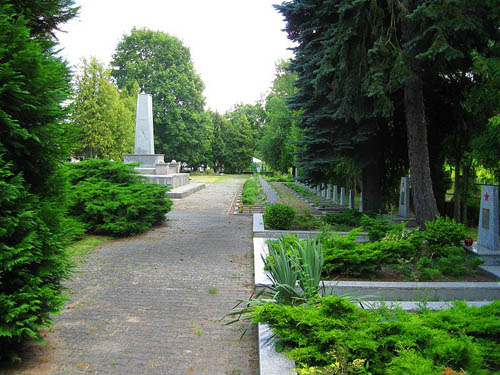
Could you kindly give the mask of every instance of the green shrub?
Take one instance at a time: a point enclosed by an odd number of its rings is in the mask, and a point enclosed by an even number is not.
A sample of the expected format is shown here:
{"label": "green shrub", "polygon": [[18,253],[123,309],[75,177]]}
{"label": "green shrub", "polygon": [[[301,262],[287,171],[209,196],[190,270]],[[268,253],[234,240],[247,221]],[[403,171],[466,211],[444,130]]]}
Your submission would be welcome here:
{"label": "green shrub", "polygon": [[458,246],[462,240],[466,237],[466,230],[464,225],[460,223],[456,223],[455,220],[447,217],[443,218],[439,216],[433,221],[427,221],[425,224],[425,230],[423,233],[424,238],[426,239],[429,246],[434,252],[439,254],[441,250],[440,249],[446,246],[451,245]]}
{"label": "green shrub", "polygon": [[279,229],[286,230],[290,228],[296,215],[296,210],[292,207],[285,204],[275,203],[268,206],[265,211],[264,216],[264,222],[267,227],[273,229]]}
{"label": "green shrub", "polygon": [[467,274],[471,274],[476,272],[479,265],[483,263],[483,262],[480,258],[468,255],[463,247],[449,245],[439,249],[439,254],[435,258],[431,258],[424,256],[420,258],[417,264],[417,269],[420,275],[419,279],[434,279],[442,275],[454,277],[459,277]]}
{"label": "green shrub", "polygon": [[361,218],[363,214],[355,210],[349,209],[342,213],[336,214],[327,214],[324,218],[325,222],[330,225],[341,224],[346,225],[351,227],[355,227],[360,226],[361,222]]}
{"label": "green shrub", "polygon": [[294,179],[292,175],[290,174],[282,174],[278,172],[274,172],[272,177],[267,176],[263,177],[268,181],[273,182],[285,182],[289,183],[294,181]]}
{"label": "green shrub", "polygon": [[259,186],[255,179],[253,178],[249,178],[251,179],[246,180],[243,187],[242,196],[242,203],[245,204],[249,204],[251,205],[256,203],[259,190]]}
{"label": "green shrub", "polygon": [[170,209],[173,202],[164,196],[167,188],[160,185],[144,183],[141,177],[133,170],[133,166],[124,164],[120,162],[112,162],[103,160],[93,159],[68,166],[68,174],[72,183],[69,213],[74,217],[85,224],[89,232],[119,236],[125,236],[140,233],[161,222],[165,219],[165,215]]}
{"label": "green shrub", "polygon": [[62,280],[68,277],[68,261],[63,246],[67,233],[55,232],[53,228],[62,224],[53,222],[58,218],[53,216],[51,211],[42,204],[37,196],[28,192],[25,186],[24,180],[20,174],[14,175],[11,170],[11,164],[4,163],[0,154],[0,321],[0,359],[15,358],[16,347],[26,338],[39,339],[39,330],[52,323],[51,315],[55,314],[62,308],[65,298],[61,293],[63,288],[61,284]]}
{"label": "green shrub", "polygon": [[361,220],[361,225],[364,231],[368,232],[370,240],[377,241],[383,238],[391,228],[391,226],[387,220],[378,220],[367,215],[362,215]]}

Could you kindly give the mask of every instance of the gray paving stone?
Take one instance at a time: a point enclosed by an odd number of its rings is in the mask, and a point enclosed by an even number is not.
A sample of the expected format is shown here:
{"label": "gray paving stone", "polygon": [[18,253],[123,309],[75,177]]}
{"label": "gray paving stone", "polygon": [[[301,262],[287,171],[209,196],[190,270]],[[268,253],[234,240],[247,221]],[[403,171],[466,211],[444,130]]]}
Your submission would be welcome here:
{"label": "gray paving stone", "polygon": [[176,202],[165,224],[133,238],[111,241],[98,248],[67,284],[70,295],[66,308],[56,317],[54,326],[46,331],[47,345],[27,349],[21,365],[3,372],[8,375],[111,374],[210,374],[258,374],[257,332],[254,326],[240,342],[243,324],[226,326],[219,321],[234,305],[236,301],[250,297],[253,286],[252,218],[247,216],[227,215],[228,208],[244,179],[229,178],[223,182],[209,185],[203,191]]}

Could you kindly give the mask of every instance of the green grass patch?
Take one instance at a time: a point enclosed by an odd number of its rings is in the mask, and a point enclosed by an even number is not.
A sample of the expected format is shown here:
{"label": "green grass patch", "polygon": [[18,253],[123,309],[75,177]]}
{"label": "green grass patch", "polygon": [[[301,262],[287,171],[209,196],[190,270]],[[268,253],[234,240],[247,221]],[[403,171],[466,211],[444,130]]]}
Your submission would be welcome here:
{"label": "green grass patch", "polygon": [[107,236],[91,235],[84,235],[81,239],[76,241],[67,247],[66,251],[69,257],[74,261],[78,262],[82,260],[89,254],[98,246],[108,241],[112,240],[112,237]]}

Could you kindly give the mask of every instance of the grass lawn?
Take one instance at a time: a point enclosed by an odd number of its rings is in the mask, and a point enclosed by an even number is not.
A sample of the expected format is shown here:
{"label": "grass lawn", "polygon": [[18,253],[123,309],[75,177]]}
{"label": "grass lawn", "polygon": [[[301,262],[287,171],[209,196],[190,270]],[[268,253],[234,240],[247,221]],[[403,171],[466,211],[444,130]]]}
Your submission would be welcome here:
{"label": "grass lawn", "polygon": [[78,264],[83,262],[87,256],[89,254],[99,245],[105,242],[112,240],[113,238],[108,236],[90,235],[84,235],[81,240],[76,241],[67,247],[66,251],[69,256],[74,262]]}
{"label": "grass lawn", "polygon": [[279,203],[283,203],[296,208],[299,213],[307,214],[311,214],[315,213],[315,209],[308,204],[304,201],[300,199],[294,194],[286,187],[282,184],[275,182],[271,182],[272,187],[277,191]]}

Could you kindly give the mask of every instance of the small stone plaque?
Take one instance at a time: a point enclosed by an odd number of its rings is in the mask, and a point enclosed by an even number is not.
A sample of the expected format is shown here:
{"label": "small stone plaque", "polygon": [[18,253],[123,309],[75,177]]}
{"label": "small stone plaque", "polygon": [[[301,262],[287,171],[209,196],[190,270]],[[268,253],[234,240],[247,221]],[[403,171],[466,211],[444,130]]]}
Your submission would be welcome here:
{"label": "small stone plaque", "polygon": [[482,211],[482,228],[485,229],[489,229],[490,223],[490,210],[486,208],[483,208]]}
{"label": "small stone plaque", "polygon": [[401,193],[400,201],[400,205],[405,205],[405,194],[403,190]]}

